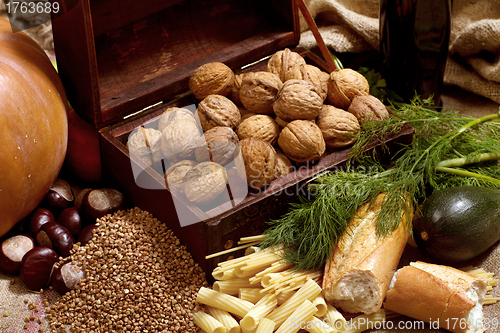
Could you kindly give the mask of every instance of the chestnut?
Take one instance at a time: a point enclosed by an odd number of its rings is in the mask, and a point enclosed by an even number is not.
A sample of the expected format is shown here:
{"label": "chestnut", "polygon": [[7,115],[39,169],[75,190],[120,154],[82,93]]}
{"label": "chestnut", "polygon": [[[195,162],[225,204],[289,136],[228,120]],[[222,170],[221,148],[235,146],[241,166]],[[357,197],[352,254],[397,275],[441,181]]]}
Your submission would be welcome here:
{"label": "chestnut", "polygon": [[92,239],[93,235],[93,230],[97,229],[98,227],[95,223],[90,225],[89,225],[84,228],[83,228],[78,237],[77,242],[78,242],[83,246],[85,245]]}
{"label": "chestnut", "polygon": [[37,291],[45,287],[49,284],[53,266],[58,260],[58,255],[53,249],[42,246],[36,246],[25,254],[22,260],[20,270],[20,277],[21,279],[28,289]]}
{"label": "chestnut", "polygon": [[40,230],[36,237],[36,241],[38,245],[48,247],[55,250],[58,254],[64,257],[67,257],[75,242],[75,239],[69,230],[65,227],[55,222],[49,222],[42,225]]}
{"label": "chestnut", "polygon": [[39,232],[42,225],[48,222],[56,222],[55,218],[51,211],[47,209],[42,207],[38,207],[32,212],[25,222],[24,229],[30,236],[35,237]]}
{"label": "chestnut", "polygon": [[71,206],[74,200],[74,198],[71,187],[68,182],[62,179],[58,178],[54,182],[45,196],[42,202],[42,205],[51,211],[56,217],[63,210]]}
{"label": "chestnut", "polygon": [[81,267],[77,265],[72,264],[71,262],[67,262],[53,271],[50,281],[51,285],[55,291],[62,295],[72,290],[76,289],[79,283],[85,276],[83,271]]}
{"label": "chestnut", "polygon": [[57,219],[57,223],[67,228],[75,238],[77,237],[80,232],[82,228],[82,219],[78,210],[76,207],[68,207],[61,212]]}
{"label": "chestnut", "polygon": [[27,235],[15,235],[5,240],[1,243],[0,254],[0,270],[5,272],[14,274],[19,272],[21,265],[22,259],[26,253],[35,247],[35,243],[33,238]]}
{"label": "chestnut", "polygon": [[109,188],[104,188],[100,189],[94,189],[86,192],[82,199],[81,208],[82,212],[86,214],[94,222],[98,219],[108,214],[112,214],[120,210],[125,209],[126,205],[124,196],[121,192],[115,189]]}

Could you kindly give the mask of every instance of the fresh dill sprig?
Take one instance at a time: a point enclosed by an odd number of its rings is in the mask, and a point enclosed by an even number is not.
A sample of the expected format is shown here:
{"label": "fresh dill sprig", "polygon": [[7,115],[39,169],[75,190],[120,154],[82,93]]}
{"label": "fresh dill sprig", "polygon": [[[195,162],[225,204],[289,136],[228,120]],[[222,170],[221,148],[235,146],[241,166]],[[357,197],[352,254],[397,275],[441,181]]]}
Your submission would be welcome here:
{"label": "fresh dill sprig", "polygon": [[[310,198],[301,197],[298,203],[292,205],[288,213],[276,220],[270,221],[262,246],[284,245],[284,258],[300,269],[321,268],[329,257],[339,237],[348,230],[348,223],[361,205],[374,200],[379,193],[386,193],[376,218],[378,235],[383,237],[397,228],[405,216],[404,212],[411,212],[434,190],[451,186],[470,185],[500,188],[500,169],[498,162],[500,155],[500,113],[478,118],[461,115],[457,112],[446,110],[441,111],[417,97],[411,103],[392,106],[393,116],[381,121],[365,122],[352,150],[350,160],[344,170],[330,171],[319,176],[307,186]],[[413,140],[408,144],[402,144],[390,153],[393,157],[386,161],[372,152],[366,152],[366,148],[373,142],[383,143],[388,134],[399,132],[408,123],[414,128]],[[441,161],[456,160],[452,166],[441,166]],[[409,217],[404,223],[412,223]],[[489,153],[490,158],[482,160]]]}

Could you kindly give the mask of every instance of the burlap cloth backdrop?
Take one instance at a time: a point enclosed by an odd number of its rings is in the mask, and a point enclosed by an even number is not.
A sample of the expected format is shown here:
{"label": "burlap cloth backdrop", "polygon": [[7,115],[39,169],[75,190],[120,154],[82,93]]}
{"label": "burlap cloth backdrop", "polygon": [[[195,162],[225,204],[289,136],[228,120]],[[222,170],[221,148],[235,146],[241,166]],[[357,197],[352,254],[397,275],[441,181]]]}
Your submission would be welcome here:
{"label": "burlap cloth backdrop", "polygon": [[[452,16],[452,30],[450,46],[450,56],[447,63],[444,84],[457,86],[465,90],[486,98],[497,104],[500,102],[500,4],[492,0],[467,1],[463,0],[454,0]],[[327,45],[340,54],[344,52],[356,53],[378,48],[378,22],[379,0],[305,0],[314,17],[321,18],[322,25],[320,30]],[[41,327],[45,333],[50,331],[45,316],[46,300],[51,304],[59,297],[54,291],[46,290],[41,294],[28,291],[18,277],[0,273],[0,333],[27,332],[38,332]],[[460,266],[472,265],[481,267],[500,276],[500,246],[496,245],[488,252],[470,262],[460,264]],[[50,24],[43,24],[27,31],[46,51],[49,56],[53,57],[53,45],[51,35]],[[416,249],[407,246],[400,264],[404,265],[413,260],[431,261],[420,255]],[[315,41],[306,24],[302,20],[301,25],[303,31],[300,46],[311,48],[316,46]],[[484,306],[486,320],[500,319],[500,304]],[[376,332],[446,332],[442,330],[419,329],[383,329]],[[407,317],[399,318],[403,326],[412,324]],[[496,287],[489,294],[500,297],[500,287]],[[500,332],[500,326],[490,328],[487,332]],[[0,16],[5,16],[2,2],[0,2]]]}

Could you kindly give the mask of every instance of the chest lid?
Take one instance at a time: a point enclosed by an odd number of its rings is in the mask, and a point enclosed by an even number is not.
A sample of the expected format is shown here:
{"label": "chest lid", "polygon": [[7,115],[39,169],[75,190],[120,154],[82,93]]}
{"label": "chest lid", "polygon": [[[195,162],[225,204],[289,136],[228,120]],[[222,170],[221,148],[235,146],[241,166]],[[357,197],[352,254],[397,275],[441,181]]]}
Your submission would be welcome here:
{"label": "chest lid", "polygon": [[167,101],[188,90],[188,79],[195,69],[205,63],[217,61],[222,62],[235,69],[289,46],[298,44],[300,35],[296,6],[294,0],[151,0],[147,1],[111,0],[60,0],[60,12],[53,14],[52,25],[55,49],[59,72],[66,89],[70,103],[80,116],[98,128],[123,120],[123,117],[159,102]]}

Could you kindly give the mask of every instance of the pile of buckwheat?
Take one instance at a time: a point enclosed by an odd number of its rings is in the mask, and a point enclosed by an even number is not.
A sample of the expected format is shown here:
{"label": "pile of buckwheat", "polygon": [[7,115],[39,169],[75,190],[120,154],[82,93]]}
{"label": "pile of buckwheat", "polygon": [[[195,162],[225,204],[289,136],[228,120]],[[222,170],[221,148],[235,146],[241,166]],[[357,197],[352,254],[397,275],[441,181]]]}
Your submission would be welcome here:
{"label": "pile of buckwheat", "polygon": [[81,266],[87,275],[77,288],[64,295],[52,305],[47,316],[52,332],[89,332],[197,332],[191,316],[199,307],[195,303],[197,292],[202,286],[208,286],[205,274],[170,229],[153,217],[150,213],[136,208],[125,211],[120,211],[112,215],[108,215],[98,220],[99,227],[95,230],[92,240],[85,246],[75,245],[68,259]]}

